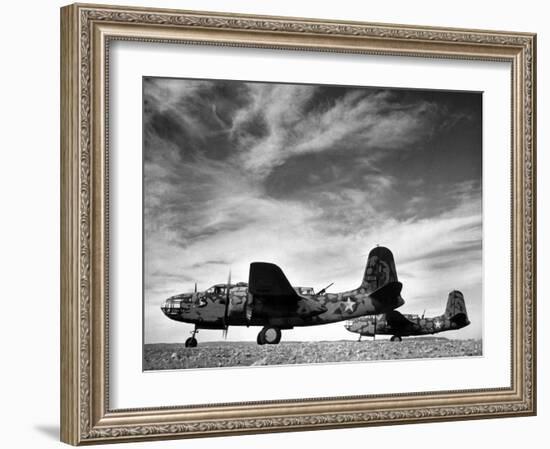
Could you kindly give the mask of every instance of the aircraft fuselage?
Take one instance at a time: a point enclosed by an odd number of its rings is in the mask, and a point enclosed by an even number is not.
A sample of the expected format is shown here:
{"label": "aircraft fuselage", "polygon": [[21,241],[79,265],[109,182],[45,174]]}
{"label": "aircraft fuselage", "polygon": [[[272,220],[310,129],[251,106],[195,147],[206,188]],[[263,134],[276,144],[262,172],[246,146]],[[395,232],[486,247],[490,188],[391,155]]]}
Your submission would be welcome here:
{"label": "aircraft fuselage", "polygon": [[250,263],[249,282],[231,284],[230,275],[227,283],[214,285],[205,291],[192,293],[176,295],[167,299],[161,307],[163,313],[172,320],[194,324],[195,329],[191,338],[186,341],[186,346],[194,348],[197,344],[195,336],[198,329],[221,329],[225,331],[231,326],[264,326],[257,338],[258,344],[279,344],[281,337],[281,330],[295,327],[320,325],[347,320],[367,315],[391,312],[405,303],[401,295],[402,285],[398,280],[393,255],[389,249],[377,246],[370,251],[361,283],[358,288],[340,293],[326,293],[326,287],[315,294],[312,288],[292,286],[281,269],[277,265],[267,262],[254,262]]}
{"label": "aircraft fuselage", "polygon": [[[379,314],[395,309],[404,303],[400,296],[394,304],[378,301],[370,296],[364,288],[338,293],[327,293],[319,295],[300,295],[318,307],[319,313],[312,316],[304,317],[296,313],[296,308],[281,302],[275,307],[270,307],[260,300],[256,302],[246,288],[229,294],[229,298],[225,292],[217,293],[198,292],[193,294],[184,294],[173,296],[166,301],[162,308],[163,313],[172,320],[195,324],[197,328],[214,329],[222,329],[228,326],[270,326],[286,329],[294,327],[326,324],[356,318],[366,315]],[[252,302],[256,303],[251,314]],[[229,300],[229,305],[226,309],[226,300]]]}
{"label": "aircraft fuselage", "polygon": [[445,314],[434,317],[423,317],[416,315],[404,314],[401,316],[409,322],[403,325],[392,324],[391,320],[388,320],[385,314],[381,315],[363,317],[345,324],[345,326],[348,331],[357,333],[363,336],[388,335],[394,335],[404,337],[411,336],[430,335],[446,331],[459,329],[468,325],[469,321],[465,321],[447,316]]}

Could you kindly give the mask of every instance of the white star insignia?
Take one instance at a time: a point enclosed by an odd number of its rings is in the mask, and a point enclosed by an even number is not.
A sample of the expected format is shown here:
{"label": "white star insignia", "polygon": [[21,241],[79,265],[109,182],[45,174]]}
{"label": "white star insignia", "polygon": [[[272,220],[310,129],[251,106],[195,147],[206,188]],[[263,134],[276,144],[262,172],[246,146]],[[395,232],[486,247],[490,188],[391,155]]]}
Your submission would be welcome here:
{"label": "white star insignia", "polygon": [[440,329],[442,325],[441,321],[435,321],[434,324],[436,329]]}
{"label": "white star insignia", "polygon": [[345,307],[344,311],[354,312],[354,306],[355,305],[354,301],[352,301],[350,297],[348,297],[345,303]]}

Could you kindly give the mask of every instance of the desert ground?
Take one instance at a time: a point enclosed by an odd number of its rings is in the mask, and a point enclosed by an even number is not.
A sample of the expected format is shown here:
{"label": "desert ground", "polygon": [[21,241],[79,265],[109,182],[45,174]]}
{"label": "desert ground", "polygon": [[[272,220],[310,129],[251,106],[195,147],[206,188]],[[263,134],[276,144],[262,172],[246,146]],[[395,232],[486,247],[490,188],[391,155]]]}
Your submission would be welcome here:
{"label": "desert ground", "polygon": [[444,338],[404,338],[402,342],[392,342],[388,340],[338,341],[298,342],[282,342],[277,345],[258,345],[254,342],[200,342],[197,348],[185,348],[184,344],[144,344],[144,370],[229,367],[322,363],[407,359],[482,356],[482,340],[452,340]]}

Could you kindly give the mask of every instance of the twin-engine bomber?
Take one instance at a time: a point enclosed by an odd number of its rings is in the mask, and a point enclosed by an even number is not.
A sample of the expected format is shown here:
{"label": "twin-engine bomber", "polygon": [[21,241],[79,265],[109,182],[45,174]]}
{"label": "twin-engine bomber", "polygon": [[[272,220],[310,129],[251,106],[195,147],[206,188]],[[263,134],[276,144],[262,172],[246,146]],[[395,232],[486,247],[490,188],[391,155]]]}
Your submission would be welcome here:
{"label": "twin-engine bomber", "polygon": [[250,264],[249,278],[248,283],[240,282],[232,285],[230,275],[227,283],[214,285],[205,291],[190,293],[179,294],[168,298],[161,307],[164,314],[172,320],[194,324],[193,335],[184,342],[186,347],[197,347],[196,333],[201,329],[218,329],[227,332],[228,326],[263,326],[257,337],[257,344],[278,344],[281,339],[281,330],[290,329],[294,327],[319,325],[348,320],[367,315],[377,315],[390,312],[404,304],[404,300],[401,296],[402,284],[398,281],[393,254],[389,249],[377,246],[369,254],[362,282],[358,288],[340,293],[327,293],[326,288],[315,293],[312,288],[292,286],[280,268],[275,264],[263,262],[254,262]]}
{"label": "twin-engine bomber", "polygon": [[409,314],[403,314],[394,310],[378,316],[361,317],[347,322],[345,326],[348,331],[359,334],[359,342],[362,336],[371,336],[374,338],[378,335],[392,335],[390,341],[402,341],[402,337],[407,336],[415,336],[432,334],[452,330],[457,330],[470,325],[463,295],[460,291],[454,290],[449,293],[445,311],[442,315],[434,317],[427,317]]}

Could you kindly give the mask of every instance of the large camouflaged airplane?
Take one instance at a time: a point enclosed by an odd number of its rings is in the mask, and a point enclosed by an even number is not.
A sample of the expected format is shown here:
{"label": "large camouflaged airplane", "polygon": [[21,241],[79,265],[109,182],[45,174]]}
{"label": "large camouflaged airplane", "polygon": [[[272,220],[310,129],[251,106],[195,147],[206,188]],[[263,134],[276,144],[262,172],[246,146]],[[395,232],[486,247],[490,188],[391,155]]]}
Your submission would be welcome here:
{"label": "large camouflaged airplane", "polygon": [[384,247],[376,247],[369,254],[363,279],[358,288],[340,293],[327,293],[326,288],[316,293],[310,287],[292,287],[280,268],[275,264],[263,262],[250,263],[249,280],[248,284],[243,282],[232,284],[230,278],[227,283],[214,285],[205,291],[190,293],[178,294],[167,299],[161,307],[163,313],[172,320],[194,324],[193,335],[184,342],[186,347],[197,347],[196,333],[201,329],[219,329],[227,332],[228,326],[263,326],[257,337],[257,344],[278,344],[281,339],[281,330],[296,327],[326,324],[363,316],[389,312],[405,303],[401,295],[402,285],[398,280],[393,255],[390,250]]}
{"label": "large camouflaged airplane", "polygon": [[345,326],[348,331],[359,334],[359,342],[362,336],[371,336],[375,338],[378,335],[392,335],[390,341],[402,341],[402,337],[435,334],[441,332],[460,329],[470,324],[467,313],[463,295],[460,291],[454,290],[449,293],[447,304],[444,314],[434,317],[428,318],[423,316],[408,314],[402,314],[396,310],[377,316],[362,317],[347,322]]}

